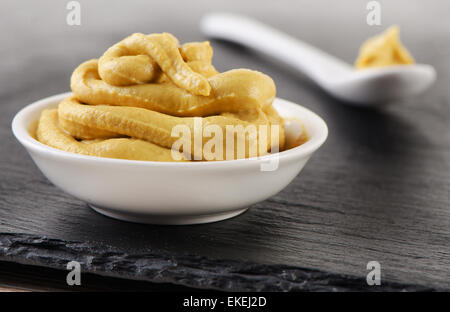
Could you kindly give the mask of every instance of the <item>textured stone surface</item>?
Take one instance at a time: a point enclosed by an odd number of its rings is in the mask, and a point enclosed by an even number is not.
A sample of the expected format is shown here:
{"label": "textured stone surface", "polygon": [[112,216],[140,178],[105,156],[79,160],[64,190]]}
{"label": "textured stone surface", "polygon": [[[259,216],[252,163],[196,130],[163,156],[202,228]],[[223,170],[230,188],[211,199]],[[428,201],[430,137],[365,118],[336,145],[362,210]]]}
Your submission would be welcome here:
{"label": "textured stone surface", "polygon": [[191,287],[212,289],[228,291],[359,291],[363,290],[406,291],[428,291],[434,289],[419,286],[385,283],[381,286],[373,287],[365,286],[365,279],[344,275],[280,265],[264,265],[247,262],[208,259],[196,256],[176,257],[167,256],[160,254],[128,254],[116,251],[108,246],[94,246],[86,242],[68,242],[22,234],[14,234],[0,233],[0,261],[11,261],[24,264],[58,268],[64,270],[68,262],[75,260],[81,263],[82,272],[98,274],[106,276],[142,280],[160,283],[171,283]]}

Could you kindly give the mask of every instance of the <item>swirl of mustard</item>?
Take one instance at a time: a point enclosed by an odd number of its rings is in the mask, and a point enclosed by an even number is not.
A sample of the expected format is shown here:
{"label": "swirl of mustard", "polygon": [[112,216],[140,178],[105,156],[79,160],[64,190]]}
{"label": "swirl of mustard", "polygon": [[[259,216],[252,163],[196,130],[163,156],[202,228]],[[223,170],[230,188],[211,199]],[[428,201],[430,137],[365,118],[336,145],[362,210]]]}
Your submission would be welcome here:
{"label": "swirl of mustard", "polygon": [[[71,87],[74,95],[63,100],[56,109],[45,110],[41,115],[36,134],[38,141],[62,150],[86,155],[137,160],[168,161],[180,160],[182,152],[187,159],[212,160],[200,150],[200,154],[194,149],[195,143],[196,122],[200,117],[202,130],[213,124],[221,129],[224,139],[230,131],[229,126],[264,126],[266,141],[259,141],[262,132],[257,132],[257,136],[231,133],[232,137],[242,135],[246,146],[244,157],[250,157],[249,151],[251,146],[255,146],[259,156],[268,153],[276,143],[281,151],[284,145],[284,132],[283,121],[272,106],[276,91],[273,79],[259,72],[245,69],[238,69],[218,73],[211,63],[213,52],[208,42],[191,42],[179,46],[178,40],[169,33],[147,35],[133,34],[108,49],[99,60],[94,59],[85,62],[76,68],[71,77]],[[178,138],[172,136],[172,130],[179,125],[186,126],[192,134],[190,150],[171,151]],[[271,127],[277,125],[278,142],[271,142]],[[230,148],[223,139],[224,160]],[[209,138],[201,137],[201,148],[208,144]],[[242,158],[232,150],[232,159]]]}

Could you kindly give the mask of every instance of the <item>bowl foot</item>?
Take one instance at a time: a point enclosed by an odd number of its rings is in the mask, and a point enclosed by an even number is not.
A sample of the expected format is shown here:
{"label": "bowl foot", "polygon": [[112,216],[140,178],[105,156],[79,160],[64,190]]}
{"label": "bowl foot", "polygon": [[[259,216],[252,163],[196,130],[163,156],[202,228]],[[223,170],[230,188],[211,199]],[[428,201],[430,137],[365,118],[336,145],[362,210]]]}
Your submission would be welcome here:
{"label": "bowl foot", "polygon": [[143,214],[124,212],[119,211],[107,208],[100,207],[92,204],[88,204],[93,210],[101,214],[112,218],[135,223],[154,224],[177,225],[181,225],[198,224],[216,222],[234,217],[246,211],[248,208],[239,209],[220,213],[199,215],[159,215]]}

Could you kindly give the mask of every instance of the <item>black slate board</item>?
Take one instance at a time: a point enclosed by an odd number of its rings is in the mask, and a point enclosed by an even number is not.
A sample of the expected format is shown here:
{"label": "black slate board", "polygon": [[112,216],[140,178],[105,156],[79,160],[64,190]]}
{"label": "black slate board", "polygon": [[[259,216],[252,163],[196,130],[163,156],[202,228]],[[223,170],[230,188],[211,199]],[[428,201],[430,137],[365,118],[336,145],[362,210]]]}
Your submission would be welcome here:
{"label": "black slate board", "polygon": [[[239,47],[214,41],[214,62],[219,70],[242,67],[261,70],[275,79],[279,96],[304,105],[325,118],[330,130],[329,140],[288,188],[266,201],[255,205],[243,215],[223,222],[192,226],[151,226],[121,222],[96,214],[82,202],[65,194],[50,184],[34,165],[25,151],[12,137],[10,123],[15,113],[22,107],[35,100],[68,90],[70,73],[80,62],[100,55],[108,46],[133,32],[171,32],[184,41],[204,39],[197,27],[199,18],[204,12],[220,9],[243,12],[263,20],[351,62],[360,43],[369,35],[381,31],[382,27],[370,27],[365,24],[365,6],[356,1],[338,5],[331,1],[286,2],[273,7],[269,3],[230,1],[225,4],[201,5],[173,10],[174,3],[154,5],[129,1],[127,6],[113,6],[101,1],[82,1],[83,15],[81,27],[70,27],[65,24],[65,4],[46,3],[32,4],[19,1],[2,1],[0,28],[2,41],[0,64],[0,135],[2,139],[0,157],[0,260],[62,268],[65,260],[92,256],[100,262],[87,265],[85,269],[94,273],[218,289],[306,290],[310,289],[333,290],[365,289],[366,263],[373,260],[381,262],[383,288],[401,290],[450,289],[450,97],[448,86],[450,75],[450,30],[442,25],[450,6],[444,2],[423,4],[418,1],[403,7],[401,2],[383,3],[385,25],[398,22],[403,30],[404,41],[419,61],[437,67],[439,80],[427,93],[412,99],[398,102],[376,111],[347,107],[324,94],[303,77]],[[423,12],[423,18],[416,19],[417,12]],[[158,265],[165,269],[159,272],[155,269]],[[289,5],[293,10],[282,9]]]}
{"label": "black slate board", "polygon": [[363,278],[314,270],[282,265],[266,265],[243,261],[211,259],[196,255],[187,255],[180,257],[159,253],[128,254],[114,249],[109,246],[95,246],[95,244],[83,242],[70,242],[27,235],[0,233],[1,260],[54,268],[65,270],[68,262],[76,260],[81,264],[83,273],[94,273],[107,276],[139,280],[145,280],[157,283],[169,283],[202,289],[208,289],[226,291],[373,291],[381,290],[386,291],[431,291],[436,289],[418,286],[393,283],[383,283],[382,287],[369,287]]}

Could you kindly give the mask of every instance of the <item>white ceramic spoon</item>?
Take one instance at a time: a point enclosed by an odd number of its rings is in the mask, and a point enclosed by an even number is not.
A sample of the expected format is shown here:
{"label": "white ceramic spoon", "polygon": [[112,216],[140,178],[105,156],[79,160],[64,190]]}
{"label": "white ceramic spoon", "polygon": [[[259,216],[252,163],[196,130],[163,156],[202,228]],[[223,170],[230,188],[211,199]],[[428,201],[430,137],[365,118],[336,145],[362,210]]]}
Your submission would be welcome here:
{"label": "white ceramic spoon", "polygon": [[406,66],[397,66],[360,70],[354,70],[352,66],[308,44],[298,40],[269,26],[243,16],[225,13],[214,13],[204,16],[201,22],[201,29],[207,36],[235,42],[259,51],[291,66],[309,77],[330,94],[348,103],[365,106],[373,106],[396,99],[418,94],[427,89],[436,79],[436,71],[431,65],[418,64]]}

